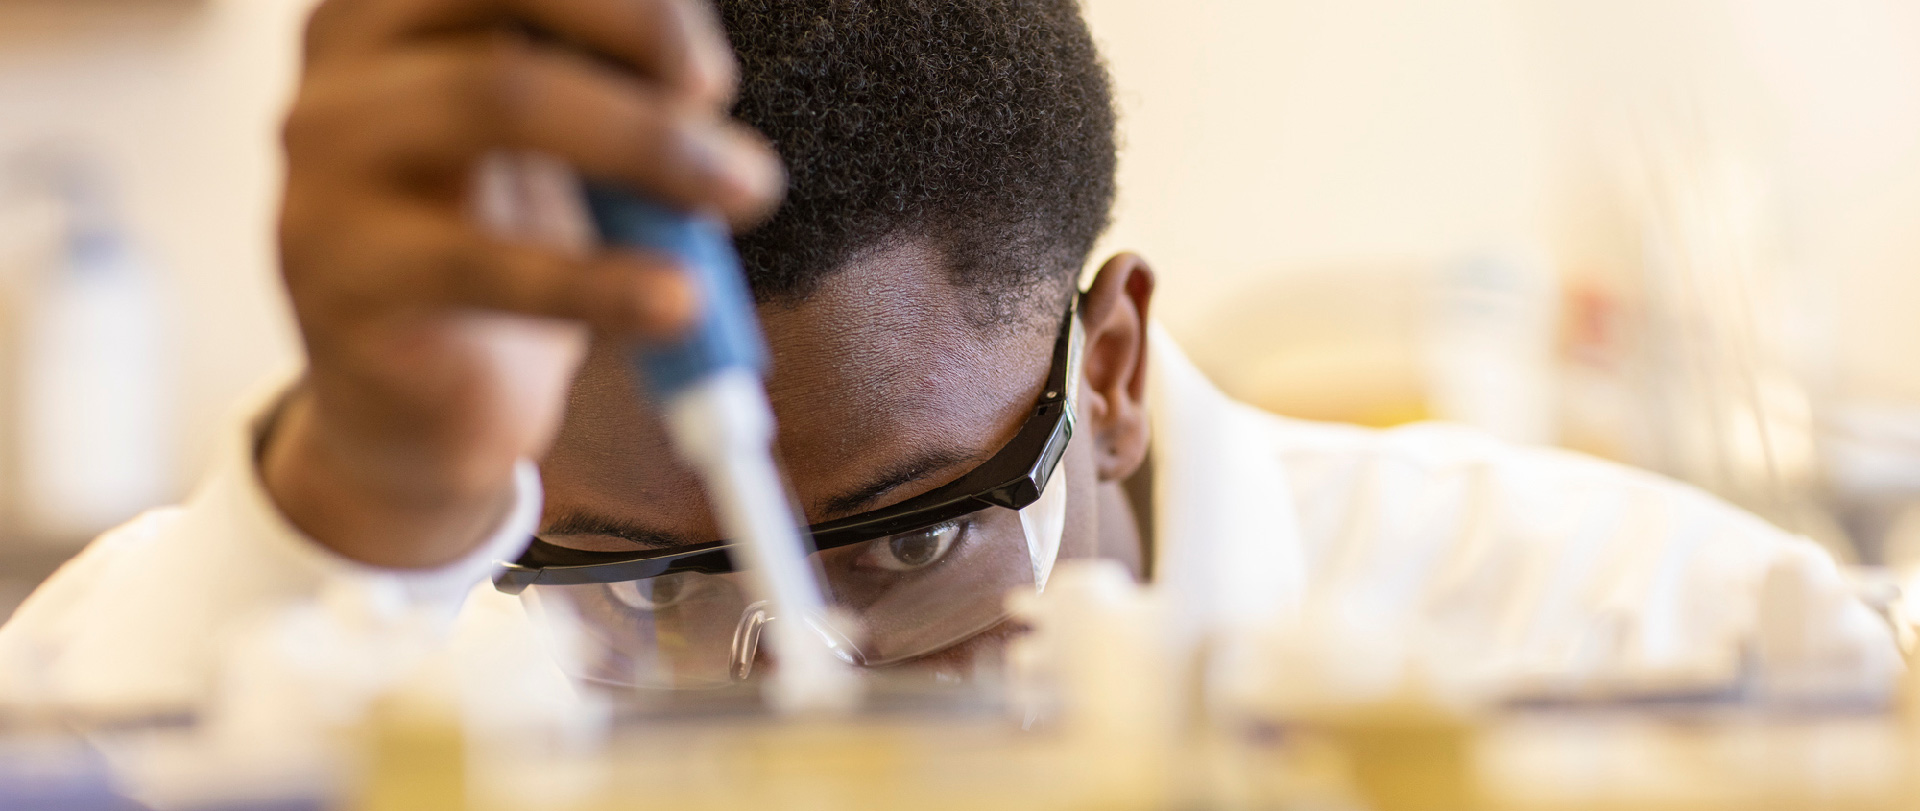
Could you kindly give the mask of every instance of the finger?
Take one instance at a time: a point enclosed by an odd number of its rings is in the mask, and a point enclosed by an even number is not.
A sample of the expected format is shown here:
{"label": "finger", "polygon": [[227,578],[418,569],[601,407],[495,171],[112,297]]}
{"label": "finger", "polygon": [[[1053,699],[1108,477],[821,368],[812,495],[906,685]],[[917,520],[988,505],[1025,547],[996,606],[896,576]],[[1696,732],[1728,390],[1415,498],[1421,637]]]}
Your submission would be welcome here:
{"label": "finger", "polygon": [[469,233],[460,241],[445,243],[430,262],[422,291],[433,299],[449,305],[581,321],[603,332],[661,339],[675,337],[691,324],[697,307],[697,293],[687,275],[668,258],[622,251],[604,253],[582,261],[520,243],[501,243]]}
{"label": "finger", "polygon": [[[690,324],[698,307],[698,293],[685,272],[668,257],[629,251],[608,251],[581,258],[544,246],[493,238],[474,225],[430,210],[392,210],[379,217],[379,229],[362,229],[361,262],[339,262],[325,275],[312,274],[287,280],[304,309],[327,308],[330,317],[368,316],[403,308],[474,308],[529,316],[581,321],[601,331],[655,338],[675,337]],[[362,269],[344,278],[336,269],[343,266]]]}
{"label": "finger", "polygon": [[626,252],[607,252],[585,261],[571,260],[549,251],[518,243],[464,243],[444,252],[431,286],[448,304],[584,322],[602,332],[662,339],[676,337],[691,325],[697,310],[698,294],[686,273],[669,258]]}
{"label": "finger", "polygon": [[598,246],[598,237],[576,173],[563,163],[541,153],[500,151],[486,155],[476,168],[468,198],[475,220],[493,236],[545,245],[572,256],[585,256]]}
{"label": "finger", "polygon": [[287,126],[287,150],[297,159],[315,151],[339,155],[401,180],[433,174],[462,174],[481,155],[504,147],[535,150],[555,156],[587,175],[628,185],[668,204],[687,209],[715,208],[735,220],[750,219],[776,202],[785,179],[772,150],[748,130],[665,99],[641,82],[577,55],[551,49],[469,40],[415,50],[377,62],[362,71],[339,74],[306,88]]}
{"label": "finger", "polygon": [[577,47],[607,57],[662,84],[671,93],[688,95],[709,104],[722,104],[732,92],[736,74],[731,50],[718,22],[703,0],[331,0],[316,11],[308,26],[308,54],[353,55],[387,50],[402,42],[452,33],[502,29],[513,23],[526,24]]}

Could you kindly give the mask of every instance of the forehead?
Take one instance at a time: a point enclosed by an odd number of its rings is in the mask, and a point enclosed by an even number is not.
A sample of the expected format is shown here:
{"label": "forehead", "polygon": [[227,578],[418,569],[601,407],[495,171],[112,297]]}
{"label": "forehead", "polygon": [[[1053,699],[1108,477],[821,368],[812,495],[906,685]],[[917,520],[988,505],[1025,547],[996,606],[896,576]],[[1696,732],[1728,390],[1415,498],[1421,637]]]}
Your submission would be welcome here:
{"label": "forehead", "polygon": [[[779,423],[780,458],[811,521],[849,511],[830,509],[841,496],[889,476],[903,482],[861,510],[900,500],[951,480],[983,460],[1013,436],[1038,397],[1046,373],[1052,337],[1025,330],[983,330],[975,325],[976,293],[950,285],[945,267],[933,252],[911,242],[871,252],[847,264],[802,302],[761,306],[760,315],[773,360],[767,389]],[[697,481],[673,456],[656,416],[639,395],[617,345],[596,346],[573,387],[562,431],[543,466],[549,517],[582,514],[642,525],[690,540],[710,539],[713,531]]]}

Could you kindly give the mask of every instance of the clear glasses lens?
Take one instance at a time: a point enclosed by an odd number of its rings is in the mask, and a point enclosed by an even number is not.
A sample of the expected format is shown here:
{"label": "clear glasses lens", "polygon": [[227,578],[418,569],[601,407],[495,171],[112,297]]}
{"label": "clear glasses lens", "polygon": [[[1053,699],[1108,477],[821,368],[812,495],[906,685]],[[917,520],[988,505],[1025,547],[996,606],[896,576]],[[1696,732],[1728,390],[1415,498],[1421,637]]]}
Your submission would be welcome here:
{"label": "clear glasses lens", "polygon": [[[832,549],[811,556],[836,614],[852,620],[838,646],[843,657],[865,666],[889,665],[940,650],[1000,624],[1006,617],[1004,596],[1017,588],[1034,588],[1033,547],[1017,511],[990,508],[917,531]],[[751,600],[740,574],[680,573],[638,581],[566,586],[536,585],[529,591],[536,600],[563,600],[580,617],[594,644],[595,656],[577,676],[605,683],[662,688],[693,688],[725,685],[738,677],[742,644],[750,650],[767,618]]]}

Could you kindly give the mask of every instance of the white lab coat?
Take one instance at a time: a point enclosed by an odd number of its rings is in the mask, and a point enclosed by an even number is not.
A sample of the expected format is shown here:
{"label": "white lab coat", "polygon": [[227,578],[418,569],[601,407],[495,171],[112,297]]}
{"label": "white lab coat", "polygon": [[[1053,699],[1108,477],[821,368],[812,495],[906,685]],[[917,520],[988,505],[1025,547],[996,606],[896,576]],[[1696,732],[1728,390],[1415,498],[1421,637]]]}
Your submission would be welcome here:
{"label": "white lab coat", "polygon": [[[1901,667],[1892,636],[1881,618],[1849,597],[1834,563],[1811,545],[1694,489],[1638,471],[1554,450],[1514,447],[1454,426],[1422,425],[1385,432],[1280,418],[1232,401],[1211,386],[1157,329],[1149,358],[1157,586],[1175,597],[1177,625],[1189,634],[1329,604],[1372,623],[1370,632],[1445,639],[1448,652],[1519,680],[1582,673],[1730,674],[1759,645],[1769,577],[1787,583],[1788,629],[1770,657],[1817,659],[1867,682],[1888,679]],[[411,657],[464,640],[519,639],[507,648],[540,656],[517,602],[486,585],[492,562],[517,556],[537,522],[542,491],[531,463],[519,469],[516,506],[494,536],[466,560],[432,571],[385,571],[339,559],[300,534],[275,511],[258,480],[252,451],[259,424],[276,399],[270,391],[234,426],[212,474],[185,505],[152,511],[100,537],[38,590],[0,631],[0,699],[122,706],[203,701],[214,687],[249,677],[249,647],[281,645],[287,659],[315,674],[339,669],[354,691],[375,691]]]}

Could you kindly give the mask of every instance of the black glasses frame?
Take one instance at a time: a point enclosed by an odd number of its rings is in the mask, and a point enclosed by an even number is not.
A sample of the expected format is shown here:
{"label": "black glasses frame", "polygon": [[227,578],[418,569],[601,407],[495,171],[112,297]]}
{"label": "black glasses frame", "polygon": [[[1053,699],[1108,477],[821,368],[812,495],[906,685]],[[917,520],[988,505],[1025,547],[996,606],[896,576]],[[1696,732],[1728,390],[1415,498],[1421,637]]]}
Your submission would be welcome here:
{"label": "black glasses frame", "polygon": [[[1076,307],[1069,308],[1054,347],[1044,393],[1014,438],[981,465],[952,482],[894,505],[808,527],[815,551],[837,548],[892,535],[916,531],[992,506],[1020,510],[1037,501],[1055,470],[1073,433],[1075,419],[1069,389],[1072,324]],[[551,544],[536,536],[520,559],[505,565],[494,579],[497,590],[516,595],[532,585],[578,585],[638,580],[685,572],[720,574],[736,571],[729,551],[736,542],[724,540],[670,549],[627,552],[586,551]]]}

